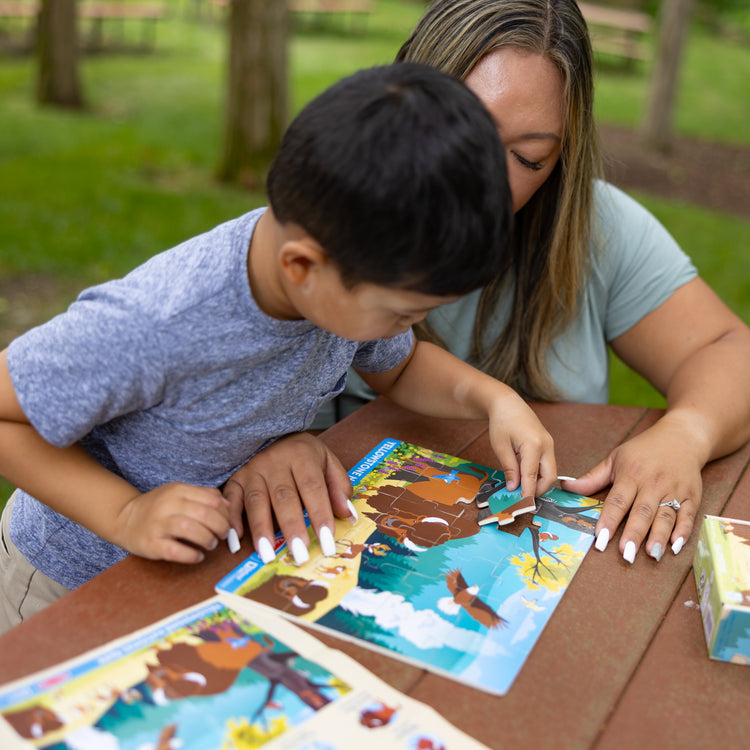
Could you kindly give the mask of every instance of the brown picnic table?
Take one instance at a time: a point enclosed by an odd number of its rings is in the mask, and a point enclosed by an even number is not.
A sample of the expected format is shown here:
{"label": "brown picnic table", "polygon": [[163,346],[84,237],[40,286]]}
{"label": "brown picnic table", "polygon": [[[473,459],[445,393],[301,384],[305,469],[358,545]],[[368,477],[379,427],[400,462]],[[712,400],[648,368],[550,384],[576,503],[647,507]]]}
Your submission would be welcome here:
{"label": "brown picnic table", "polygon": [[[747,667],[708,659],[692,566],[698,534],[696,529],[679,556],[668,551],[659,564],[641,552],[630,566],[618,551],[619,532],[604,553],[592,551],[587,555],[507,695],[493,696],[367,649],[317,633],[325,643],[343,651],[401,691],[432,706],[448,720],[491,748],[523,746],[560,750],[631,750],[635,748],[672,748],[699,750],[719,744],[729,748],[746,747],[749,730],[750,672]],[[215,584],[239,563],[221,544],[200,566],[184,566],[130,557],[0,637],[0,682],[10,681],[68,659],[145,626],[213,595]],[[380,398],[323,433],[323,439],[349,469],[385,437],[404,440],[489,465],[496,465],[484,422],[431,419],[414,414]],[[559,473],[577,476],[603,458],[615,445],[656,421],[661,411],[639,407],[574,404],[540,404],[533,407],[555,439]],[[731,455],[706,466],[701,512],[750,519],[750,444]],[[239,556],[253,551],[246,535]]]}

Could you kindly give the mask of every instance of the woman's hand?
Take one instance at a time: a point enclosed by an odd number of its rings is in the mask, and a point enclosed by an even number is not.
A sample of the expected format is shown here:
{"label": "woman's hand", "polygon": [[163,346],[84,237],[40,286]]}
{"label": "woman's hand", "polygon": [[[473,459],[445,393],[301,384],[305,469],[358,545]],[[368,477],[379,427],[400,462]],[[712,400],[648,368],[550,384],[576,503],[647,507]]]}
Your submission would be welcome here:
{"label": "woman's hand", "polygon": [[611,485],[595,530],[597,550],[604,551],[609,540],[623,520],[627,517],[618,548],[625,559],[632,564],[639,548],[645,543],[645,551],[658,562],[669,545],[676,555],[690,536],[702,497],[702,460],[690,433],[677,423],[663,417],[654,426],[617,447],[601,462],[580,478],[563,482],[564,489],[585,495],[592,495]]}
{"label": "woman's hand", "polygon": [[750,438],[750,389],[746,375],[750,367],[750,331],[699,277],[675,291],[666,301],[610,344],[617,355],[667,397],[667,412],[655,425],[614,449],[608,457],[578,480],[565,482],[563,488],[586,495],[594,494],[611,484],[597,528],[597,548],[603,550],[612,535],[628,513],[619,548],[630,563],[644,542],[647,553],[658,560],[670,544],[675,555],[690,536],[702,497],[701,469],[709,461],[732,452]]}
{"label": "woman's hand", "polygon": [[230,502],[232,526],[242,537],[242,509],[246,513],[253,544],[264,562],[273,559],[274,515],[296,562],[300,565],[308,559],[307,547],[308,537],[303,511],[307,511],[310,522],[320,542],[324,555],[335,554],[334,531],[334,516],[356,520],[356,513],[350,500],[352,489],[347,473],[337,458],[319,439],[308,433],[297,433],[280,439],[255,455],[225,483],[223,495]]}

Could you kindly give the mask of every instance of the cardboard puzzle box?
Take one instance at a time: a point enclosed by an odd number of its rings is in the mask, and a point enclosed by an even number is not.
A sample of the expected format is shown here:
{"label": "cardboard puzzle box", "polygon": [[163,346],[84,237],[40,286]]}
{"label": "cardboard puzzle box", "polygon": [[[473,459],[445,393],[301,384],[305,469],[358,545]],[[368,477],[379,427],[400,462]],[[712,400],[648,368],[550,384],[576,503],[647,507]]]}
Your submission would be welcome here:
{"label": "cardboard puzzle box", "polygon": [[703,520],[693,565],[709,656],[714,659],[750,666],[750,521],[740,520],[706,515]]}

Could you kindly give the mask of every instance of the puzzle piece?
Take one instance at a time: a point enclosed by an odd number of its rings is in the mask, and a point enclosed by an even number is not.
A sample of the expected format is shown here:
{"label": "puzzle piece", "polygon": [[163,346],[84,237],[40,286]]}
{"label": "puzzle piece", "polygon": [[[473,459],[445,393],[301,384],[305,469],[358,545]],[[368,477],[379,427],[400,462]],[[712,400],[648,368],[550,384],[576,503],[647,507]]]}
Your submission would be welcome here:
{"label": "puzzle piece", "polygon": [[421,477],[420,473],[411,469],[397,468],[385,474],[388,485],[389,484],[394,484],[400,482],[407,484],[419,481]]}
{"label": "puzzle piece", "polygon": [[476,509],[473,503],[454,502],[454,498],[443,495],[438,500],[429,496],[447,485],[438,477],[428,477],[426,481],[415,482],[405,487],[396,487],[387,484],[374,487],[366,498],[367,505],[361,508],[362,515],[374,522],[381,533],[415,552],[439,545],[451,539],[464,538],[477,532]]}
{"label": "puzzle piece", "polygon": [[421,574],[413,568],[403,569],[403,575],[401,585],[402,589],[405,593],[407,599],[411,599],[423,591],[428,589],[433,586],[435,582],[435,578],[431,576]]}
{"label": "puzzle piece", "polygon": [[571,501],[571,495],[553,489],[548,493],[537,500],[538,507],[536,515],[550,521],[593,536],[595,526],[603,501],[590,498],[579,497],[577,505]]}
{"label": "puzzle piece", "polygon": [[[398,469],[389,475],[389,479],[403,479],[409,481],[408,474],[415,471],[419,477],[412,479],[409,488],[416,496],[446,505],[465,504],[472,503],[479,493],[484,483],[494,475],[489,468],[466,461],[459,462],[446,456],[425,451],[417,451],[409,454],[407,469]],[[459,509],[454,515],[460,515]]]}
{"label": "puzzle piece", "polygon": [[480,586],[466,581],[461,570],[457,568],[448,572],[445,576],[446,587],[448,591],[448,596],[440,598],[437,603],[438,608],[449,615],[457,615],[461,618],[469,618],[481,624],[490,629],[507,626],[507,620],[498,615],[494,607],[480,597]]}
{"label": "puzzle piece", "polygon": [[507,486],[502,472],[496,471],[487,479],[483,482],[478,493],[475,498],[476,507],[481,509],[489,507],[489,497],[495,493],[501,491]]}
{"label": "puzzle piece", "polygon": [[422,519],[414,527],[411,536],[412,542],[418,547],[420,551],[427,548],[441,545],[452,538],[450,525],[446,519],[434,516],[430,516]]}
{"label": "puzzle piece", "polygon": [[483,526],[494,522],[499,526],[503,526],[514,521],[518,515],[537,512],[537,505],[534,496],[520,497],[520,490],[512,493],[498,493],[488,496],[488,507],[480,509],[478,515],[478,523]]}

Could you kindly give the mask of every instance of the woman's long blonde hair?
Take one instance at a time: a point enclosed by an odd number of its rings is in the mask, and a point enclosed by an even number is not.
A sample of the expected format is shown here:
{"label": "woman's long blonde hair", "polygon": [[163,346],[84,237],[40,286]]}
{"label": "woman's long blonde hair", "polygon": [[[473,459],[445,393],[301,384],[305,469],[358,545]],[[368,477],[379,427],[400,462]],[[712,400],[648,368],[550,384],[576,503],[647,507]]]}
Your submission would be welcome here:
{"label": "woman's long blonde hair", "polygon": [[[432,65],[463,80],[483,56],[499,47],[513,47],[543,55],[554,63],[562,73],[565,127],[560,158],[551,175],[516,215],[511,255],[505,272],[490,281],[482,291],[474,327],[471,357],[480,367],[532,399],[549,400],[560,396],[547,371],[546,354],[554,338],[572,322],[589,269],[589,241],[592,232],[593,180],[602,173],[593,110],[593,69],[591,43],[586,24],[575,0],[435,0],[396,56],[399,61],[414,61]],[[482,343],[483,335],[510,278],[516,280],[511,316],[500,337],[486,348]],[[423,327],[419,335],[436,340],[428,327]]]}

